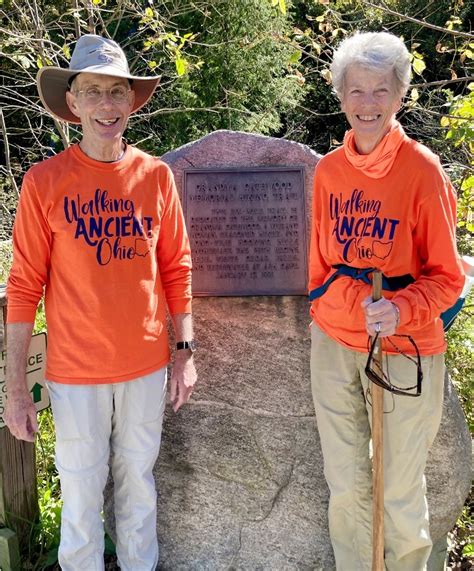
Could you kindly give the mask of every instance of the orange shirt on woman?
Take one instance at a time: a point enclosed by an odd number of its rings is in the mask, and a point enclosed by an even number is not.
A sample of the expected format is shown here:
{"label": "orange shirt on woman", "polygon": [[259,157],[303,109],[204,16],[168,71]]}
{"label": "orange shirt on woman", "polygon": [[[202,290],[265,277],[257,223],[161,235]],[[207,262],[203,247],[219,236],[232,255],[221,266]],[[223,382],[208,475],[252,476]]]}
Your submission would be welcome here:
{"label": "orange shirt on woman", "polygon": [[[349,162],[342,146],[324,157],[317,164],[314,182],[309,287],[310,291],[322,285],[334,271],[333,265],[342,264],[358,268],[378,268],[387,277],[410,275],[416,280],[410,285],[395,292],[384,291],[383,295],[394,302],[400,310],[400,325],[396,333],[412,335],[422,355],[429,355],[443,352],[446,346],[440,314],[456,301],[464,283],[464,278],[455,240],[456,200],[454,191],[436,156],[424,146],[405,136],[388,173],[378,178],[368,176]],[[312,302],[311,309],[312,318],[324,332],[336,341],[351,349],[363,352],[367,352],[367,334],[361,301],[371,294],[371,286],[350,277],[338,277],[329,287],[326,293]],[[407,352],[412,352],[411,345],[402,339],[397,341],[397,346]]]}

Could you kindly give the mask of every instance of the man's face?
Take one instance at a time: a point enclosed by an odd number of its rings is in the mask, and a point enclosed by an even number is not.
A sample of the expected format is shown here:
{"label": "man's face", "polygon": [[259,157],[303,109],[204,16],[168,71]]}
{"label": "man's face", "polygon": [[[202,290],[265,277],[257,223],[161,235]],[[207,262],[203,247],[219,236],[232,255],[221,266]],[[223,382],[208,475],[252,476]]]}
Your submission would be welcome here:
{"label": "man's face", "polygon": [[72,113],[80,118],[83,131],[83,141],[90,145],[107,146],[121,140],[123,133],[126,128],[128,119],[131,112],[135,96],[127,80],[122,78],[86,73],[81,73],[74,80],[70,92],[66,92],[66,99]]}

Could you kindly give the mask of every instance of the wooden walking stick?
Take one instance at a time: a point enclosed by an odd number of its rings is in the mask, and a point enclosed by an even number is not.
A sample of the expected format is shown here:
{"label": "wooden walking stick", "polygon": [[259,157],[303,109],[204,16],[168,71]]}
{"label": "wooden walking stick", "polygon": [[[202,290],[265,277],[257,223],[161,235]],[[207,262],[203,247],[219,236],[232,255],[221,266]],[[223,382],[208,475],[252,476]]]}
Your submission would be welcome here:
{"label": "wooden walking stick", "polygon": [[[383,460],[383,388],[372,382],[371,390],[372,396],[372,438],[373,460],[373,525],[372,540],[373,544],[372,551],[372,571],[384,571],[384,485]],[[373,301],[380,300],[382,293],[382,273],[377,270],[373,272],[373,290],[372,295]],[[374,352],[374,361],[382,371],[382,346],[381,339],[378,339]]]}

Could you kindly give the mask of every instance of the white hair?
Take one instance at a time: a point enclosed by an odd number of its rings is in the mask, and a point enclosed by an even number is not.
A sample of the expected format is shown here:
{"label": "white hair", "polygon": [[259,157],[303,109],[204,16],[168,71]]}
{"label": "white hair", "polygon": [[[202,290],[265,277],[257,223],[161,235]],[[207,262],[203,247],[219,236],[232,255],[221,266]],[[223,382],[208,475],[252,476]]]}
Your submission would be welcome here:
{"label": "white hair", "polygon": [[355,34],[343,40],[335,52],[331,66],[332,83],[337,96],[342,99],[344,92],[344,82],[347,69],[352,65],[360,65],[370,70],[384,72],[393,71],[398,93],[402,97],[406,94],[410,81],[411,72],[410,55],[403,41],[393,34],[385,32],[368,32],[362,33],[356,32]]}

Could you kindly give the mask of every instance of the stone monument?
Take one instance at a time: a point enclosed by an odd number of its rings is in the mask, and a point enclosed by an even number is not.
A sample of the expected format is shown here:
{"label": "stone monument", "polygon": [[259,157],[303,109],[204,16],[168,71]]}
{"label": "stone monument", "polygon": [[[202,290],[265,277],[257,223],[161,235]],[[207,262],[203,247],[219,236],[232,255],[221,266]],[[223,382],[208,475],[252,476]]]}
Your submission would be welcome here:
{"label": "stone monument", "polygon": [[[160,455],[155,470],[158,493],[158,530],[160,545],[160,570],[325,570],[335,569],[327,522],[328,494],[310,389],[309,357],[310,353],[309,306],[304,285],[281,295],[295,284],[288,272],[294,271],[293,279],[305,271],[313,175],[319,156],[305,146],[290,141],[230,131],[218,131],[162,157],[173,170],[184,208],[194,248],[193,263],[205,273],[210,268],[212,280],[197,277],[198,295],[192,304],[199,348],[196,357],[199,381],[190,403],[175,414],[167,408]],[[446,379],[445,404],[442,426],[430,457],[427,475],[433,540],[442,542],[459,514],[470,486],[470,439],[460,406],[450,382]],[[249,295],[261,272],[272,272],[280,283],[272,295]],[[233,215],[212,198],[222,184],[241,200]],[[252,248],[236,248],[229,239],[240,229],[244,234],[257,226],[260,243],[255,241]],[[113,528],[110,483],[106,495],[106,518],[109,529]],[[275,229],[271,255],[263,256],[266,237]],[[430,565],[431,571],[443,569],[435,553]],[[255,194],[261,198],[242,203],[241,196]],[[270,170],[272,176],[251,173],[263,167]],[[265,191],[268,199],[281,203],[261,206]],[[285,262],[296,257],[298,267],[285,267]],[[299,197],[291,195],[300,176]],[[221,172],[243,173],[239,179]],[[290,184],[285,189],[276,187],[277,181]]]}

